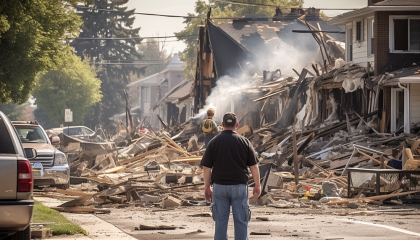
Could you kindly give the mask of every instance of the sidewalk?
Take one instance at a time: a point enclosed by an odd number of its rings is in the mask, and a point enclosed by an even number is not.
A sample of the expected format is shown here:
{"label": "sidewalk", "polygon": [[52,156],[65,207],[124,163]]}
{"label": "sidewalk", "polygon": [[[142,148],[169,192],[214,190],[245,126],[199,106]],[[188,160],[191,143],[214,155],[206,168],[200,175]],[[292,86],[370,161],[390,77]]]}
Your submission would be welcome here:
{"label": "sidewalk", "polygon": [[[84,214],[68,213],[62,212],[61,214],[74,223],[79,225],[88,232],[88,236],[81,235],[67,236],[56,236],[48,239],[61,240],[70,240],[74,239],[81,240],[89,240],[93,239],[98,240],[106,239],[108,240],[113,239],[134,240],[136,239],[125,233],[121,230],[113,225],[99,218],[92,214]],[[64,202],[56,199],[40,197],[35,197],[34,199],[49,207],[54,207],[59,205]]]}

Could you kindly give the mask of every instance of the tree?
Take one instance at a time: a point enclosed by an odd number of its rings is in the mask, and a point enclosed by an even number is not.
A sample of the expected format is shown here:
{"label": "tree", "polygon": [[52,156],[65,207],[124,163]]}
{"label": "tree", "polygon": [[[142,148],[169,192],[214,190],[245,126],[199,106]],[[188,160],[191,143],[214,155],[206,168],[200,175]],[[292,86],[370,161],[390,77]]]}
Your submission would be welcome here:
{"label": "tree", "polygon": [[18,104],[10,102],[6,103],[0,103],[0,111],[1,111],[8,116],[9,119],[13,121],[21,121],[28,120],[30,119],[26,119],[26,112],[30,105],[30,103]]}
{"label": "tree", "polygon": [[[180,54],[180,60],[186,63],[185,65],[184,72],[186,78],[195,77],[196,59],[197,50],[196,46],[198,39],[199,30],[198,25],[203,25],[204,21],[210,8],[210,5],[206,4],[206,2],[201,0],[197,0],[195,7],[195,13],[189,13],[188,17],[200,17],[198,18],[187,18],[184,22],[186,25],[185,29],[175,34],[179,40],[183,40],[187,47]],[[226,2],[221,2],[210,0],[211,4],[211,17],[235,17],[249,15],[266,14],[270,16],[274,16],[276,8],[272,7],[253,6],[234,4]],[[262,4],[278,6],[302,6],[303,2],[298,0],[253,0],[252,4]],[[219,23],[231,21],[232,20],[215,19],[214,22]],[[282,13],[287,13],[291,10],[282,9]],[[241,1],[245,3],[251,3],[248,1]]]}
{"label": "tree", "polygon": [[34,89],[35,78],[37,74],[53,68],[61,63],[65,57],[68,47],[62,40],[67,37],[73,37],[80,33],[78,29],[82,22],[79,17],[71,8],[71,4],[76,4],[76,0],[40,0],[36,1],[20,0],[0,0],[0,51],[1,55],[0,62],[0,102],[6,102],[13,101],[19,103],[24,103],[28,100],[30,92]]}
{"label": "tree", "polygon": [[100,80],[96,78],[96,69],[89,64],[90,60],[88,57],[82,62],[79,57],[70,52],[69,52],[67,61],[59,68],[48,72],[39,77],[39,83],[33,93],[33,94],[36,99],[36,104],[42,109],[43,109],[53,124],[58,125],[64,122],[64,113],[66,108],[73,110],[73,124],[81,125],[85,118],[87,112],[91,110],[91,106],[100,101],[102,96],[100,92]]}
{"label": "tree", "polygon": [[[125,108],[125,103],[123,90],[130,81],[131,73],[141,74],[145,70],[134,65],[130,65],[133,61],[141,59],[141,55],[135,49],[136,44],[140,43],[139,34],[139,28],[132,28],[134,20],[134,10],[127,11],[127,7],[120,7],[128,2],[128,0],[95,0],[93,5],[79,5],[76,7],[78,12],[84,22],[81,27],[79,39],[75,39],[71,44],[77,55],[82,57],[86,55],[91,57],[92,61],[102,64],[102,70],[98,73],[98,77],[101,81],[101,88],[103,96],[102,101],[97,104],[92,112],[85,121],[85,124],[92,127],[99,124],[106,126],[110,122],[109,118],[115,114],[123,112]],[[104,40],[98,39],[81,39],[84,38],[132,38],[122,40],[108,39]]]}
{"label": "tree", "polygon": [[168,53],[166,49],[166,42],[153,39],[148,39],[147,41],[143,43],[138,45],[138,52],[142,55],[143,55],[145,60],[147,61],[151,61],[158,60],[158,62],[163,62],[163,64],[150,65],[146,67],[145,71],[143,75],[145,76],[149,76],[153,74],[157,73],[161,71],[165,68],[167,63],[169,63],[172,59],[172,52]]}

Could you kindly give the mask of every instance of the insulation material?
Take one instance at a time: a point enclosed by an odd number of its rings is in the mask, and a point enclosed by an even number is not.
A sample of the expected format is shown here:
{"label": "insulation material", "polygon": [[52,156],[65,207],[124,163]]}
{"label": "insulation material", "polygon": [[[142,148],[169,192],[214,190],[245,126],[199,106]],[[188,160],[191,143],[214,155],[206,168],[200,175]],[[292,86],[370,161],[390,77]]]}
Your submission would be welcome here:
{"label": "insulation material", "polygon": [[295,129],[298,131],[303,130],[304,126],[305,126],[304,124],[304,120],[305,120],[307,104],[305,104],[299,112],[299,113],[296,114],[296,120],[297,120],[295,125]]}
{"label": "insulation material", "polygon": [[345,59],[344,61],[342,58],[338,58],[340,59],[336,59],[334,68],[332,69],[339,69],[345,65],[346,65]]}
{"label": "insulation material", "polygon": [[364,83],[364,79],[360,78],[350,79],[351,78],[346,78],[343,82],[342,86],[346,93],[354,92],[355,91],[360,88],[363,88]]}
{"label": "insulation material", "polygon": [[338,119],[337,112],[337,107],[338,109],[337,103],[334,97],[334,95],[335,94],[331,93],[329,95],[329,100],[327,102],[327,108],[331,108],[332,109],[331,113],[328,117],[324,122],[328,123],[329,122],[333,122],[337,120]]}

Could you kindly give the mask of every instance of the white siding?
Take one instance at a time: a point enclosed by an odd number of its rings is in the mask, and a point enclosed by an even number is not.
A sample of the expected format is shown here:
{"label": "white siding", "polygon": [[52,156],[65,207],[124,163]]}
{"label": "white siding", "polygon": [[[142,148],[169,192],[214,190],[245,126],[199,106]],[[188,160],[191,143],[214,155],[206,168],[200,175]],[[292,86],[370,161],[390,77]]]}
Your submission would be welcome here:
{"label": "white siding", "polygon": [[371,62],[372,68],[374,65],[374,56],[369,54],[368,56],[368,29],[367,22],[368,24],[367,18],[362,19],[363,30],[363,41],[359,42],[356,41],[356,24],[357,20],[352,22],[353,32],[353,62],[361,65],[362,66],[367,67],[367,62]]}
{"label": "white siding", "polygon": [[410,84],[410,122],[412,123],[416,123],[420,122],[420,83],[418,84]]}

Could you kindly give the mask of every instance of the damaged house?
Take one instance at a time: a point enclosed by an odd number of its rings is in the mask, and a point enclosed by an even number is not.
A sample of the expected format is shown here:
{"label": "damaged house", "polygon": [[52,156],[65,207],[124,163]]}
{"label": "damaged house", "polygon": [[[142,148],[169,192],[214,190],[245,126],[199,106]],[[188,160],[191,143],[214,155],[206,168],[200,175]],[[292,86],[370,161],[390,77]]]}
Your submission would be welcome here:
{"label": "damaged house", "polygon": [[[235,19],[228,23],[215,24],[211,19],[207,19],[205,25],[201,26],[199,30],[196,76],[194,82],[194,114],[204,107],[215,107],[219,108],[216,112],[216,122],[219,114],[228,111],[235,111],[242,120],[242,125],[258,128],[263,124],[272,122],[278,119],[287,104],[287,101],[279,102],[273,98],[269,98],[264,94],[278,95],[269,90],[275,86],[270,86],[270,80],[290,76],[306,66],[308,62],[312,62],[317,69],[309,74],[314,77],[328,71],[327,66],[334,65],[335,59],[344,57],[345,51],[343,47],[345,35],[342,28],[338,26],[332,26],[320,18],[318,9],[311,8],[306,10],[293,8],[289,14],[284,14],[278,9],[275,16],[269,17],[265,15],[257,16],[247,16]],[[208,98],[214,91],[222,93],[227,91],[230,93],[234,92],[234,96],[225,100],[223,104],[213,104],[214,100]],[[255,75],[264,75],[261,81],[267,86],[257,87]],[[250,85],[249,89],[237,90],[237,86]],[[289,84],[297,82],[290,78]],[[224,89],[217,89],[216,84]],[[289,88],[282,95],[287,95]],[[220,95],[226,98],[226,93]],[[317,30],[320,34],[314,34]],[[257,101],[252,101],[260,97]]]}
{"label": "damaged house", "polygon": [[368,87],[375,90],[364,98],[378,98],[377,108],[379,112],[378,116],[381,121],[384,132],[394,132],[403,128],[403,132],[410,133],[413,124],[420,123],[420,82],[418,65],[420,61],[420,2],[408,0],[369,0],[367,7],[352,11],[335,17],[328,23],[338,25],[345,25],[346,39],[346,61],[355,63],[367,68],[374,76],[365,82]]}

